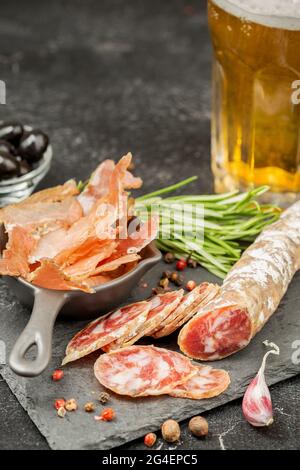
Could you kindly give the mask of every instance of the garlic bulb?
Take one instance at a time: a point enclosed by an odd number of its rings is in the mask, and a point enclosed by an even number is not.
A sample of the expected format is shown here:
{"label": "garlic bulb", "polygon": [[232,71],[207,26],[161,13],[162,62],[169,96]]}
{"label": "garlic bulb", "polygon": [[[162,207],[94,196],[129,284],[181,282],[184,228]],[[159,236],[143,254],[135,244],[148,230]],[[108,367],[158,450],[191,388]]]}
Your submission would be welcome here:
{"label": "garlic bulb", "polygon": [[271,354],[279,355],[280,351],[277,345],[268,341],[264,341],[264,344],[272,348],[264,355],[261,366],[257,374],[248,387],[243,398],[242,407],[243,413],[247,421],[252,425],[257,427],[268,426],[273,423],[273,412],[271,396],[265,380],[265,375],[264,375],[267,357]]}

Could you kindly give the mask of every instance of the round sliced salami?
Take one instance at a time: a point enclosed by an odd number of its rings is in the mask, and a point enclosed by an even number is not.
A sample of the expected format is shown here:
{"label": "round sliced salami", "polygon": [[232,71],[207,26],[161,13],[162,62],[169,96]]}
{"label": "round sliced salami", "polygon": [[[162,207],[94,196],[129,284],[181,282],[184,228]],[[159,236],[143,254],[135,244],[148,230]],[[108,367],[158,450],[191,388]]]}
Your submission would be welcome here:
{"label": "round sliced salami", "polygon": [[209,366],[199,366],[197,368],[197,374],[184,383],[176,386],[169,394],[173,397],[195,399],[203,399],[215,397],[225,391],[228,387],[230,383],[230,377],[227,371],[219,369],[214,369]]}
{"label": "round sliced salami", "polygon": [[221,308],[203,313],[202,311],[189,321],[180,332],[178,339],[181,351],[190,357],[205,360],[215,360],[229,355],[241,349],[247,345],[251,338],[251,323],[249,319],[247,310],[241,309],[234,306]]}
{"label": "round sliced salami", "polygon": [[148,300],[150,308],[145,322],[140,325],[136,330],[132,330],[121,337],[117,340],[109,344],[105,349],[106,352],[118,349],[122,347],[127,347],[137,342],[142,337],[150,334],[150,332],[157,328],[177,307],[181,301],[183,294],[183,290],[173,291],[157,295]]}
{"label": "round sliced salami", "polygon": [[63,361],[63,364],[76,360],[112,342],[123,335],[130,333],[130,330],[134,330],[140,325],[144,323],[147,317],[150,307],[149,303],[146,301],[142,301],[120,308],[101,317],[88,324],[86,327],[75,335],[68,345],[66,351],[66,356]]}
{"label": "round sliced salami", "polygon": [[158,338],[168,336],[193,317],[199,308],[209,302],[218,292],[219,286],[205,282],[204,282],[185,295],[183,297],[179,305],[167,318],[160,328],[151,334],[154,338]]}
{"label": "round sliced salami", "polygon": [[188,358],[176,352],[152,346],[132,346],[101,355],[96,362],[94,368],[95,376],[102,385],[120,395],[125,395],[133,397],[168,394],[178,385],[184,383],[197,373],[197,369]]}

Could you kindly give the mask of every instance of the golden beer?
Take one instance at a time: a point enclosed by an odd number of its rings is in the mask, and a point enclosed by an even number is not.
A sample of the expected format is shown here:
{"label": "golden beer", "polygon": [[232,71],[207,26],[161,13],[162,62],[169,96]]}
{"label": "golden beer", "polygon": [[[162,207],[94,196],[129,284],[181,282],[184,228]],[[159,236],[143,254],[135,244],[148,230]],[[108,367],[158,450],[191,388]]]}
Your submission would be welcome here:
{"label": "golden beer", "polygon": [[254,186],[265,184],[271,187],[271,199],[284,205],[300,196],[300,0],[208,0],[208,15],[214,51],[213,72],[212,147],[212,163],[216,191],[221,192],[234,189],[244,190]]}

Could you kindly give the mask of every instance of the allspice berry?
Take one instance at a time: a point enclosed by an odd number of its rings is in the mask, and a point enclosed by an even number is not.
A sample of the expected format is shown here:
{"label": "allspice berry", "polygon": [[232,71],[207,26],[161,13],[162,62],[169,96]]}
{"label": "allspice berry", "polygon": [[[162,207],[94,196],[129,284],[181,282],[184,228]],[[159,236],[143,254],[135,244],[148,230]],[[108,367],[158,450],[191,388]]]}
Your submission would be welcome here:
{"label": "allspice berry", "polygon": [[208,423],[206,419],[200,416],[195,416],[189,421],[189,425],[188,426],[191,433],[197,437],[203,437],[207,435],[208,433]]}
{"label": "allspice berry", "polygon": [[170,419],[165,421],[162,425],[161,430],[163,439],[167,442],[172,443],[173,443],[179,440],[181,434],[180,427],[177,421]]}
{"label": "allspice berry", "polygon": [[167,277],[160,279],[159,284],[159,286],[163,288],[163,289],[167,289],[169,284],[169,281]]}
{"label": "allspice berry", "polygon": [[84,406],[84,410],[87,412],[93,412],[95,410],[95,406],[93,402],[87,402]]}
{"label": "allspice berry", "polygon": [[65,409],[68,411],[76,411],[78,407],[76,400],[73,398],[70,399],[65,402]]}

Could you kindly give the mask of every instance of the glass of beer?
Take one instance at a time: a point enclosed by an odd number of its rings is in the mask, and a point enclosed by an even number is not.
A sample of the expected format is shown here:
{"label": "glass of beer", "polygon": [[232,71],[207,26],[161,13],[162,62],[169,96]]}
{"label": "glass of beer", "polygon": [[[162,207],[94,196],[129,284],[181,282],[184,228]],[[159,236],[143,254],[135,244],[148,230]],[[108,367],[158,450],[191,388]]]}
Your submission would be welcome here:
{"label": "glass of beer", "polygon": [[244,190],[261,185],[269,185],[268,200],[285,206],[300,197],[300,0],[208,0],[208,16],[214,52],[213,67],[212,138],[212,165],[216,192],[222,192],[236,189]]}

